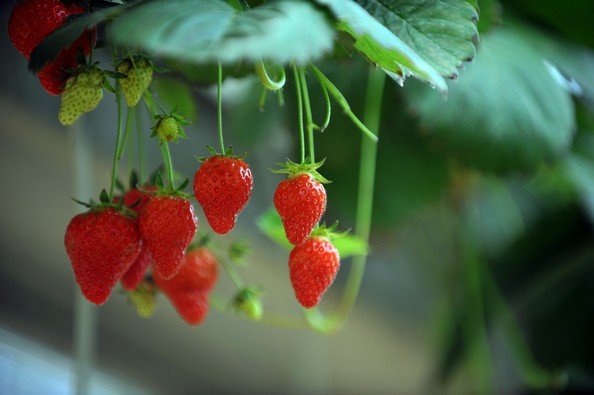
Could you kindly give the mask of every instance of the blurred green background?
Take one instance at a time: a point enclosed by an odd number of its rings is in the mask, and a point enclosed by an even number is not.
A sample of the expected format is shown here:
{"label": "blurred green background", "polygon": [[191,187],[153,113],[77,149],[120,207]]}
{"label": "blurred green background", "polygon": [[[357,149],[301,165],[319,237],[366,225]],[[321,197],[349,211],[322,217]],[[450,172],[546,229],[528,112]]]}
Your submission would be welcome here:
{"label": "blurred green background", "polygon": [[[115,124],[115,102],[110,94],[95,111],[67,130],[57,122],[59,99],[46,95],[4,33],[0,42],[2,57],[0,80],[0,164],[4,174],[0,208],[0,394],[75,394],[76,375],[83,371],[76,361],[82,352],[89,364],[91,394],[581,394],[594,393],[594,234],[594,3],[590,1],[486,1],[481,2],[480,37],[476,59],[466,64],[457,81],[450,81],[447,100],[425,85],[408,79],[403,88],[387,79],[383,99],[370,256],[359,300],[345,327],[334,336],[268,326],[213,309],[203,326],[187,327],[163,297],[155,316],[148,320],[140,318],[117,290],[108,303],[85,313],[91,353],[85,354],[75,312],[80,299],[62,243],[63,233],[70,218],[80,210],[69,198],[89,199],[108,186]],[[275,185],[283,178],[268,171],[278,162],[297,157],[296,122],[293,81],[289,78],[281,108],[270,94],[264,111],[258,111],[259,82],[253,77],[227,79],[224,86],[226,142],[238,152],[247,151],[255,182],[254,195],[231,236],[251,242],[253,250],[247,267],[239,269],[246,280],[265,287],[264,309],[299,316],[300,312],[292,294],[286,266],[287,251],[268,240],[254,224],[271,207]],[[354,228],[361,134],[335,105],[330,127],[316,138],[316,157],[328,159],[321,171],[329,179],[327,223],[339,220],[342,228]],[[213,88],[196,84],[185,90],[179,84],[186,77],[175,74],[155,83],[160,98],[189,96],[195,105],[187,108],[196,115],[187,131],[189,139],[172,146],[176,170],[191,176],[198,166],[194,156],[206,155],[205,145],[216,145],[216,103]],[[363,112],[368,65],[354,57],[318,64],[348,99],[356,115]],[[350,268],[348,258],[321,307],[330,311],[337,303]],[[321,92],[310,77],[314,119],[323,119],[325,107]],[[224,277],[215,292],[223,298],[232,294],[232,284]],[[149,164],[159,164],[157,145],[147,140]],[[1,3],[2,26],[6,26],[12,2]],[[208,227],[200,209],[196,210],[203,230]]]}

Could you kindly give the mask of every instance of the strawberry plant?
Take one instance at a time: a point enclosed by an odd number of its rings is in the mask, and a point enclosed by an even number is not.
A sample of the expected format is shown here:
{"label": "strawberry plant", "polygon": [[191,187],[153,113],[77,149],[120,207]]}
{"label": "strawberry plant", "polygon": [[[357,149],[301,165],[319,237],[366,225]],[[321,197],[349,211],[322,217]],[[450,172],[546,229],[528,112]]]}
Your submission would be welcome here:
{"label": "strawberry plant", "polygon": [[[542,76],[552,73],[527,43],[514,39],[523,33],[511,29],[487,38],[485,46],[499,56],[476,57],[480,67],[464,68],[474,60],[479,40],[477,0],[304,0],[294,1],[178,0],[96,1],[24,0],[16,3],[8,24],[8,34],[16,50],[24,56],[48,93],[61,96],[57,118],[64,127],[75,124],[99,106],[115,105],[117,116],[110,131],[115,140],[111,179],[99,203],[89,202],[87,211],[73,217],[63,239],[76,281],[84,297],[93,304],[104,304],[119,284],[142,318],[153,316],[162,293],[189,325],[206,324],[211,308],[273,326],[281,315],[283,326],[332,333],[342,328],[355,305],[366,268],[372,222],[406,218],[410,213],[400,203],[408,199],[418,206],[431,201],[451,182],[454,215],[466,220],[462,198],[476,186],[473,174],[458,166],[502,173],[514,168],[531,170],[566,153],[572,141],[572,102],[563,89],[529,85],[526,89],[559,99],[556,107],[514,95],[515,89],[522,85],[508,52],[524,53],[531,73]],[[257,229],[285,249],[286,285],[290,286],[299,315],[270,312],[266,299],[275,297],[257,282],[245,283],[240,273],[249,269],[246,246],[233,239],[245,229]],[[460,242],[468,278],[464,279],[469,320],[480,335],[484,334],[482,301],[489,290],[493,303],[505,312],[505,303],[473,255],[476,241],[471,237]],[[256,179],[252,172],[264,157],[266,135],[275,128],[250,124],[241,112],[259,113],[286,120],[288,158],[277,158],[277,168]],[[216,87],[216,150],[205,136],[191,135],[192,124],[203,122],[193,99],[196,91],[212,93]],[[407,123],[394,131],[380,128],[406,105],[414,109],[414,127],[435,133],[437,147],[446,147],[457,154],[448,158],[417,135],[406,134]],[[258,98],[233,105],[223,129],[224,83],[234,80],[257,84]],[[584,195],[592,190],[582,182],[591,164],[571,155],[563,169]],[[256,210],[250,200],[268,184],[276,186],[265,211],[254,224],[244,212]],[[508,93],[503,98],[482,89],[485,79],[481,69],[501,70],[504,77],[492,83]],[[146,136],[160,155],[154,177],[148,177]],[[540,384],[557,377],[528,363],[526,377]],[[189,175],[180,170],[189,160],[171,146],[191,147],[194,167]],[[118,192],[117,176],[123,172],[140,174],[128,187]],[[216,294],[215,281],[230,281],[232,294]],[[392,158],[408,155],[413,166],[393,166]],[[230,142],[249,145],[247,150],[233,156]],[[426,179],[418,183],[416,168],[432,168]],[[522,117],[522,113],[543,107],[545,116]],[[472,235],[488,231],[469,218]],[[514,116],[496,118],[478,107]],[[340,217],[340,225],[325,226],[331,217]],[[374,191],[385,188],[393,192],[376,197]],[[488,150],[468,150],[469,146],[496,147]],[[485,0],[487,15],[497,8]],[[178,85],[176,89],[161,89],[162,84]],[[548,43],[534,39],[535,45],[546,47]],[[344,283],[331,287],[342,274]],[[563,70],[557,70],[557,79],[563,80]],[[448,80],[459,80],[456,90]],[[264,166],[273,169],[274,160]]]}
{"label": "strawberry plant", "polygon": [[[294,98],[286,99],[296,111],[298,160],[288,158],[281,168],[270,173],[285,173],[269,203],[277,210],[262,216],[258,223],[259,229],[280,244],[292,249],[289,255],[289,276],[298,302],[309,310],[316,306],[337,275],[341,259],[354,258],[341,306],[336,313],[324,318],[305,313],[301,325],[323,332],[331,332],[341,327],[354,303],[364,272],[372,211],[374,175],[384,77],[388,76],[401,86],[410,76],[432,87],[436,96],[447,93],[446,79],[458,79],[458,69],[473,58],[478,37],[476,26],[478,7],[473,1],[448,0],[454,11],[450,18],[456,26],[444,42],[435,31],[439,26],[430,18],[422,19],[416,29],[425,37],[436,35],[427,45],[419,45],[415,36],[402,33],[407,23],[417,23],[412,14],[409,21],[395,18],[412,11],[397,0],[386,12],[378,2],[333,0],[245,2],[218,0],[96,1],[65,5],[60,0],[25,0],[15,5],[8,25],[12,44],[29,60],[29,67],[45,81],[44,73],[51,69],[56,81],[63,81],[49,92],[62,95],[58,120],[68,126],[95,109],[106,93],[114,94],[118,118],[114,120],[115,140],[111,184],[102,195],[102,204],[87,214],[120,212],[139,236],[133,249],[124,251],[100,297],[86,296],[92,303],[104,303],[118,280],[133,300],[141,303],[144,317],[154,310],[154,289],[164,291],[176,306],[175,281],[190,254],[188,248],[197,233],[199,218],[193,205],[200,205],[211,231],[229,238],[258,183],[244,159],[249,155],[234,156],[224,142],[222,107],[223,82],[227,78],[255,78],[261,82],[260,109],[266,110],[268,94],[276,95],[280,104],[285,103],[285,91],[294,91]],[[356,225],[353,233],[342,232],[336,240],[321,221],[328,207],[333,207],[326,190],[334,185],[321,175],[326,158],[316,163],[316,139],[337,117],[332,112],[333,101],[363,135]],[[198,145],[195,149],[202,162],[193,175],[193,196],[184,191],[190,179],[175,169],[170,143],[189,144],[184,128],[190,125],[187,101],[175,97],[165,103],[153,86],[170,73],[190,84],[194,81],[216,86],[219,152],[209,146],[210,157],[201,157]],[[370,72],[366,97],[370,104],[361,120],[340,90],[316,64],[331,61],[339,63],[355,52],[380,70]],[[266,321],[265,293],[259,286],[244,284],[235,267],[242,249],[231,247],[230,261],[218,260],[238,289],[231,299],[232,309],[249,318]],[[145,169],[141,106],[152,119],[152,137],[161,155],[161,164],[154,179],[148,182]],[[80,258],[95,254],[90,242],[78,242],[69,229],[66,244],[76,273],[93,271],[97,259]],[[116,196],[120,160],[128,155],[128,170],[138,175],[128,189]],[[322,94],[324,114],[319,120],[310,93],[314,86]],[[423,11],[446,18],[442,6],[423,1]],[[42,27],[31,27],[34,13],[41,13],[49,22]],[[202,323],[203,314],[196,313],[188,322]],[[135,123],[139,137],[136,145],[131,137]],[[138,164],[131,162],[135,151],[138,155]],[[201,295],[200,306],[208,303]],[[285,45],[288,34],[292,45]]]}

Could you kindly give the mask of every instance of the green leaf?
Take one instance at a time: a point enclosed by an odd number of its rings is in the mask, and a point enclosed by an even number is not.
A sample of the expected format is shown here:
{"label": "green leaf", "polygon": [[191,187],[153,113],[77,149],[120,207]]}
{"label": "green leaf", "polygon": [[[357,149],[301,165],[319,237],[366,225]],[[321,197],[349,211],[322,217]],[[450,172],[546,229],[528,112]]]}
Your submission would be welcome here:
{"label": "green leaf", "polygon": [[[257,221],[257,225],[261,232],[279,245],[289,250],[295,247],[287,240],[282,221],[280,217],[274,208],[271,208],[264,213]],[[366,255],[368,249],[367,244],[360,237],[348,234],[346,235],[332,240],[333,245],[338,249],[341,260],[356,255]]]}
{"label": "green leaf", "polygon": [[334,33],[325,15],[309,3],[301,1],[282,1],[266,4],[240,13],[223,0],[156,0],[148,2],[144,2],[132,7],[112,24],[108,32],[108,37],[118,45],[130,47],[140,47],[151,55],[173,58],[182,62],[199,63],[220,61],[224,63],[236,63],[244,60],[255,62],[264,58],[277,63],[286,63],[292,61],[304,63],[320,57],[333,48]]}
{"label": "green leaf", "polygon": [[592,182],[594,179],[594,161],[590,158],[577,154],[573,154],[564,159],[561,169],[568,179],[574,185],[587,212],[591,220],[594,221],[594,183]]}
{"label": "green leaf", "polygon": [[447,85],[439,73],[416,52],[412,49],[354,1],[330,0],[315,0],[320,4],[328,7],[337,20],[337,29],[347,34],[353,39],[352,46],[366,58],[380,67],[401,84],[407,76],[412,76],[430,84],[443,92],[447,91]]}
{"label": "green leaf", "polygon": [[487,170],[508,171],[514,169],[536,169],[543,161],[556,159],[569,150],[575,126],[574,108],[569,94],[564,87],[558,84],[544,61],[550,55],[534,49],[535,35],[527,35],[515,29],[503,28],[484,35],[480,52],[474,64],[469,67],[464,78],[451,87],[447,101],[434,95],[429,95],[419,89],[408,92],[413,106],[420,116],[428,132],[445,143],[444,149],[457,156],[464,164]]}
{"label": "green leaf", "polygon": [[113,18],[123,11],[124,6],[113,7],[71,18],[67,23],[61,26],[48,35],[32,52],[29,63],[29,69],[33,71],[38,71],[42,69],[48,61],[54,60],[58,55],[62,49],[67,47],[71,44],[87,30],[92,28],[101,22],[109,18]]}
{"label": "green leaf", "polygon": [[469,61],[473,59],[476,53],[475,44],[478,40],[478,32],[476,24],[478,17],[477,9],[464,0],[357,0],[366,10],[434,68],[443,77],[453,79],[458,78],[458,69],[463,68],[463,61]]}

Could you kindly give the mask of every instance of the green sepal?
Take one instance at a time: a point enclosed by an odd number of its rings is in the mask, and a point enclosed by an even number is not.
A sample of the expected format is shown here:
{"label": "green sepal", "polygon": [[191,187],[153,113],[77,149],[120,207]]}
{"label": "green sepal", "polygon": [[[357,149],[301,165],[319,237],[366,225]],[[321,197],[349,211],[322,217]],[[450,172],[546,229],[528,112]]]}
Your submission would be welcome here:
{"label": "green sepal", "polygon": [[203,162],[211,157],[218,156],[222,156],[230,158],[239,159],[243,160],[247,155],[247,152],[242,154],[243,155],[233,155],[233,150],[232,146],[230,146],[226,149],[224,153],[218,153],[212,146],[208,145],[206,147],[209,152],[212,156],[205,156],[203,157],[195,156],[196,160]]}
{"label": "green sepal", "polygon": [[104,204],[107,203],[111,203],[109,197],[108,193],[107,193],[106,189],[102,189],[100,193],[100,202]]}
{"label": "green sepal", "polygon": [[245,265],[245,257],[251,253],[251,249],[250,244],[244,241],[238,240],[234,240],[229,246],[228,251],[228,255],[230,260],[234,263],[240,265]]}
{"label": "green sepal", "polygon": [[287,159],[285,164],[280,163],[276,164],[281,167],[281,169],[271,170],[273,173],[282,174],[288,174],[287,178],[293,178],[298,176],[302,174],[307,174],[323,184],[332,183],[321,175],[317,170],[319,168],[323,165],[326,159],[324,158],[319,162],[313,163],[309,163],[307,157],[305,161],[299,164]]}
{"label": "green sepal", "polygon": [[263,292],[263,288],[256,286],[249,286],[240,289],[234,297],[232,303],[235,311],[244,315],[251,320],[258,321],[263,317],[263,309],[260,297]]}
{"label": "green sepal", "polygon": [[108,91],[112,93],[116,93],[116,90],[107,79],[104,79],[103,82],[103,88]]}

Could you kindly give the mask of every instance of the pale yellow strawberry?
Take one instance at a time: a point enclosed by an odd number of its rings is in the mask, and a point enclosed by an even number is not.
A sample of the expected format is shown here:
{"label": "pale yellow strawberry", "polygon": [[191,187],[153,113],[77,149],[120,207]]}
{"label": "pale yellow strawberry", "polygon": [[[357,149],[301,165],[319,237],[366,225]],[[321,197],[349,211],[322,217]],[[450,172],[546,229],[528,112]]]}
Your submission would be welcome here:
{"label": "pale yellow strawberry", "polygon": [[149,318],[154,314],[156,307],[156,288],[152,283],[145,280],[137,286],[137,287],[134,291],[128,292],[128,296],[129,300],[134,306],[139,316],[145,318]]}
{"label": "pale yellow strawberry", "polygon": [[145,58],[139,58],[134,63],[129,59],[124,60],[117,66],[116,70],[121,73],[126,75],[126,78],[120,79],[126,102],[129,107],[133,107],[137,105],[146,90],[152,81],[153,69],[152,64]]}
{"label": "pale yellow strawberry", "polygon": [[66,82],[66,86],[61,98],[61,104],[58,116],[59,121],[64,125],[70,125],[79,118],[82,114],[94,110],[99,103],[103,96],[103,87],[105,79],[105,74],[101,69],[94,67],[92,68],[84,69],[78,73],[73,74]]}
{"label": "pale yellow strawberry", "polygon": [[153,132],[152,136],[157,135],[162,142],[168,142],[173,141],[177,142],[179,138],[187,138],[183,130],[182,125],[187,125],[188,123],[185,118],[179,115],[175,114],[170,114],[159,117],[157,122],[153,128]]}

